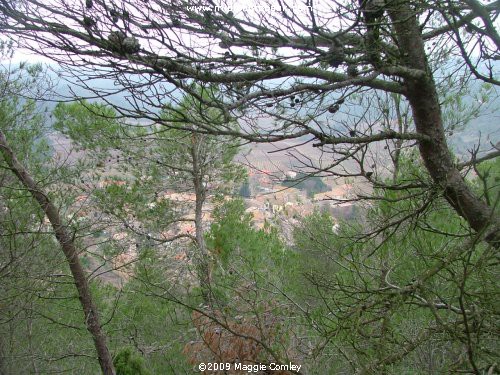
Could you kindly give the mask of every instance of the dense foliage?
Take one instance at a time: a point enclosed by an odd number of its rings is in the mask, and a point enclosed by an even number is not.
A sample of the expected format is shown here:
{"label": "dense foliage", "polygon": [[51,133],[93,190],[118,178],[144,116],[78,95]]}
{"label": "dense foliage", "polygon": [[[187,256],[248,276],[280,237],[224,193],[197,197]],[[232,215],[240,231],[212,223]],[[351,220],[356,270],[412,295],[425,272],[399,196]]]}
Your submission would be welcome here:
{"label": "dense foliage", "polygon": [[[200,362],[252,366],[285,366],[272,374],[498,374],[498,250],[500,246],[500,145],[494,123],[498,102],[498,2],[471,0],[430,1],[410,0],[382,0],[307,2],[306,8],[284,3],[277,10],[266,0],[264,6],[235,11],[203,1],[198,6],[185,1],[92,0],[78,1],[0,0],[0,53],[10,59],[14,46],[3,37],[59,63],[48,68],[24,63],[2,66],[0,73],[0,375],[65,373],[118,375],[189,374],[198,372]],[[256,142],[266,151],[266,160],[250,163]],[[69,96],[56,84],[51,69],[68,84]],[[449,147],[457,141],[468,150]],[[242,373],[233,367],[227,374]]]}

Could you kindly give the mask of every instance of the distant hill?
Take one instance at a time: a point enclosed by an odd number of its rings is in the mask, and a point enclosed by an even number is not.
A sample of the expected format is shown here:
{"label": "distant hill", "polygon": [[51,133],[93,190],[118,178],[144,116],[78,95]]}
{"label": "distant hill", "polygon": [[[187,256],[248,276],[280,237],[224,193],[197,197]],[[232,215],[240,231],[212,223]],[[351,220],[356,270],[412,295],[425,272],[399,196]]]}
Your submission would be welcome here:
{"label": "distant hill", "polygon": [[[65,74],[66,78],[57,78],[57,65],[49,65],[49,76],[56,83],[55,88],[56,95],[42,104],[50,112],[56,105],[59,100],[68,101],[76,97],[84,97],[91,101],[102,101],[106,100],[110,103],[126,109],[133,109],[133,101],[129,92],[123,88],[118,81],[107,79],[101,79],[85,80],[83,76],[80,83],[75,77],[69,77],[68,73]],[[450,146],[459,157],[467,158],[468,152],[479,145],[482,151],[491,149],[491,144],[495,144],[500,141],[500,115],[499,111],[500,105],[500,97],[498,90],[494,89],[487,107],[478,118],[472,120],[462,129],[455,131],[449,137]],[[103,98],[96,97],[95,93],[84,88],[85,84],[97,89],[103,93]],[[272,121],[262,118],[258,121],[265,127],[272,127]],[[477,91],[482,82],[472,81],[471,93]],[[349,111],[354,117],[361,109],[350,107]],[[339,112],[336,116],[339,120],[346,119],[347,114]],[[466,103],[471,103],[474,99],[469,95],[462,100]],[[150,106],[145,106],[143,111],[157,111],[157,109]],[[158,84],[154,89],[161,90],[166,88]]]}

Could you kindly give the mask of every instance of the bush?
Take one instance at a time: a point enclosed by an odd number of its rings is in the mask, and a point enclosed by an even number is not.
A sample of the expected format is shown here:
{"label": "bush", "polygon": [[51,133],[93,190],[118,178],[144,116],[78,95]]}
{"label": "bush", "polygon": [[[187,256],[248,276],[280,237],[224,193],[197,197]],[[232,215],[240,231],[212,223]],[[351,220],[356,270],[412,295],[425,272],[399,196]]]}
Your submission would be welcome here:
{"label": "bush", "polygon": [[124,348],[118,352],[114,359],[114,364],[116,371],[116,375],[152,375],[145,367],[143,358],[138,354],[134,352],[131,348]]}

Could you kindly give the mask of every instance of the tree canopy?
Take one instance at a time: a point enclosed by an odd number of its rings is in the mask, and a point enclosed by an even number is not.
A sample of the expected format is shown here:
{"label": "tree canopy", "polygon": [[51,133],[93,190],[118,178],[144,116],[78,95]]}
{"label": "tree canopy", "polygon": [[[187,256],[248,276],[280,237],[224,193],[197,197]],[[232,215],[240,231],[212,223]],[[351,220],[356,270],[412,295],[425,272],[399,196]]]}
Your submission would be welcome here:
{"label": "tree canopy", "polygon": [[[303,137],[326,153],[337,155],[327,166],[311,165],[313,169],[335,173],[332,168],[348,158],[359,164],[350,174],[379,182],[366,163],[366,154],[372,144],[392,140],[403,140],[418,146],[421,158],[435,186],[459,215],[477,232],[486,231],[485,238],[492,243],[498,243],[498,220],[492,218],[492,209],[472,192],[464,181],[448,147],[443,120],[443,111],[438,89],[441,85],[461,87],[472,77],[497,85],[494,65],[500,40],[494,22],[498,11],[497,3],[483,3],[476,0],[465,0],[448,2],[399,1],[321,2],[295,9],[288,4],[264,2],[238,10],[225,3],[217,4],[210,2],[193,5],[188,2],[99,1],[68,3],[55,1],[48,4],[27,0],[17,2],[1,1],[2,29],[14,36],[22,36],[22,45],[37,51],[82,74],[80,84],[87,86],[88,78],[107,77],[117,81],[129,95],[129,108],[119,105],[114,106],[123,115],[169,126],[166,119],[150,108],[175,108],[176,92],[186,92],[202,103],[218,109],[218,119],[205,118],[205,123],[198,121],[205,115],[199,112],[192,118],[184,113],[183,123],[196,122],[198,131],[223,135],[236,135],[248,140],[266,142]],[[351,98],[358,93],[369,94],[372,90],[402,95],[412,110],[413,125],[403,131],[390,123],[383,124],[380,117],[384,108],[367,118],[364,114],[355,121],[343,121],[338,114],[349,111]],[[209,84],[217,90],[207,90],[205,97],[191,87],[194,81],[200,85]],[[245,124],[239,131],[226,126],[230,118],[237,118]],[[265,127],[258,120],[264,116],[271,117],[271,124]],[[106,93],[91,88],[100,97],[106,100]],[[442,76],[438,70],[445,67],[448,71]],[[165,104],[165,96],[174,100]]]}
{"label": "tree canopy", "polygon": [[[264,0],[244,6],[224,1],[98,0],[74,1],[0,0],[1,47],[9,53],[11,44],[57,63],[51,66],[74,94],[77,88],[87,89],[85,97],[55,97],[41,66],[22,63],[18,69],[1,71],[0,85],[0,289],[5,297],[0,298],[0,372],[37,373],[72,371],[115,373],[183,373],[202,362],[303,364],[302,370],[283,373],[381,374],[452,373],[492,374],[497,372],[498,250],[500,246],[499,133],[473,137],[472,148],[462,155],[454,154],[452,139],[488,110],[497,111],[500,1],[472,0],[345,0],[294,2]],[[339,194],[319,182],[310,188],[314,194],[322,190],[323,208],[307,211],[302,203],[275,192],[273,205],[260,207],[250,174],[239,192],[246,200],[233,198],[246,175],[233,159],[244,159],[250,143],[270,146],[269,155],[285,155],[290,166],[276,172],[255,166],[251,170],[290,190],[328,177],[353,193]],[[55,136],[70,141],[70,152],[61,160],[52,143]],[[352,203],[358,214],[345,219],[327,213]],[[49,98],[60,102],[53,111],[40,109]],[[75,318],[74,310],[84,310],[84,322]]]}

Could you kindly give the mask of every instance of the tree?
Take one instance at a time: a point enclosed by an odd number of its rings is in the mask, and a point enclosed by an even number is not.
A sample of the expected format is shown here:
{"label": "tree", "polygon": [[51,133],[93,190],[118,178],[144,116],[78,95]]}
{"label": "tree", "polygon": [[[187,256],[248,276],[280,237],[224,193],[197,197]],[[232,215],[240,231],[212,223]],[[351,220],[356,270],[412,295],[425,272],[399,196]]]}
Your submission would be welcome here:
{"label": "tree", "polygon": [[[205,208],[207,199],[225,193],[230,193],[244,176],[244,171],[232,161],[238,150],[238,142],[231,137],[219,137],[194,131],[197,126],[217,119],[217,110],[208,107],[196,108],[199,104],[190,97],[184,97],[175,108],[164,112],[162,116],[173,122],[169,130],[155,125],[132,127],[120,122],[112,108],[101,104],[84,102],[58,105],[54,113],[56,119],[55,128],[61,131],[85,150],[93,151],[94,165],[98,165],[100,160],[116,161],[116,165],[110,167],[120,171],[131,180],[132,190],[127,193],[125,188],[116,188],[116,192],[107,189],[100,209],[117,217],[134,233],[148,237],[154,242],[163,243],[185,238],[190,239],[196,248],[192,255],[205,303],[210,303],[210,274],[213,255],[206,248],[204,236],[206,225],[206,215]],[[174,224],[183,223],[194,223],[194,233],[173,234],[165,236],[158,233],[167,233]],[[182,130],[184,116],[196,118],[196,113],[204,113],[197,123],[185,125],[193,131]],[[144,228],[137,227],[129,217],[131,213],[142,222]],[[167,222],[158,222],[158,215],[168,215]],[[148,181],[147,186],[143,186],[144,179]],[[178,196],[170,196],[174,191]],[[229,128],[235,124],[226,124]],[[200,93],[205,89],[199,88]]]}
{"label": "tree", "polygon": [[[331,228],[329,220],[319,217],[304,225],[314,235],[296,242],[305,266],[311,266],[304,293],[292,294],[273,279],[264,284],[271,298],[294,309],[291,315],[307,333],[294,335],[296,345],[305,360],[330,366],[332,372],[389,373],[455,370],[476,373],[495,371],[494,346],[494,270],[500,233],[495,185],[480,164],[498,156],[498,145],[491,145],[484,156],[473,149],[469,161],[456,161],[448,145],[451,130],[446,113],[452,92],[462,93],[478,82],[499,86],[495,71],[499,40],[495,24],[498,14],[498,2],[486,3],[473,0],[433,1],[337,1],[312,5],[303,12],[283,2],[277,11],[266,9],[229,10],[207,1],[195,6],[183,0],[171,2],[126,0],[112,3],[99,0],[81,3],[0,0],[0,27],[23,45],[55,60],[82,86],[90,88],[98,98],[110,102],[109,93],[126,91],[123,103],[112,103],[119,116],[158,125],[157,131],[168,129],[184,130],[204,135],[235,136],[251,142],[278,142],[277,147],[289,152],[309,175],[349,178],[370,183],[373,191],[354,197],[371,203],[364,222],[343,226],[339,236]],[[250,282],[234,292],[253,308],[260,296]],[[90,78],[107,78],[119,83],[114,91],[89,87]],[[230,255],[241,243],[226,240],[229,224],[216,239]],[[319,162],[296,147],[303,142],[322,152]],[[183,113],[177,109],[184,95],[178,93],[188,93],[196,105]],[[424,359],[433,357],[440,339],[447,343],[437,348],[445,362],[441,365]],[[317,253],[316,242],[320,242],[322,264],[307,261]],[[258,272],[244,274],[251,282],[264,279]],[[390,158],[393,164],[386,178],[383,163]],[[106,192],[113,197],[126,191],[115,187]],[[463,124],[471,116],[455,111]],[[470,171],[475,170],[479,179],[471,183]],[[236,128],[227,125],[236,118],[241,125]],[[193,83],[206,89],[203,96]],[[130,195],[141,203],[140,194]],[[166,287],[158,295],[164,298]],[[256,238],[251,231],[246,238]]]}
{"label": "tree", "polygon": [[[219,361],[219,362],[253,364],[258,363],[288,363],[291,359],[292,350],[289,342],[295,333],[291,321],[286,322],[287,304],[274,290],[288,290],[295,265],[295,258],[293,253],[288,252],[275,229],[268,227],[257,229],[253,226],[252,215],[245,211],[244,203],[240,198],[218,201],[213,214],[214,219],[207,234],[207,247],[217,254],[217,265],[212,277],[212,284],[217,304],[208,310],[193,309],[193,322],[197,330],[198,342],[186,344],[184,352],[192,363]],[[234,368],[227,373],[237,373]]]}
{"label": "tree", "polygon": [[[74,236],[70,228],[64,221],[50,193],[35,178],[20,161],[7,139],[8,135],[15,144],[16,141],[27,142],[20,149],[29,155],[38,148],[32,144],[39,130],[31,131],[39,125],[42,118],[36,114],[34,103],[30,101],[21,106],[20,97],[26,88],[21,80],[11,82],[7,80],[2,82],[3,90],[0,100],[1,121],[0,126],[0,151],[3,161],[3,168],[10,171],[17,180],[10,188],[22,189],[29,193],[43,214],[47,217],[70,270],[84,314],[86,328],[92,336],[101,368],[104,374],[115,374],[111,356],[106,343],[106,336],[100,324],[98,311],[93,300],[86,274],[79,257],[79,253]],[[33,77],[32,83],[36,83],[38,68],[27,69],[29,74]],[[42,152],[41,152],[31,160],[46,161]],[[28,124],[22,124],[23,119],[28,121]],[[46,144],[42,142],[41,147],[42,151]],[[18,224],[14,222],[14,228]],[[34,215],[36,218],[40,213]]]}
{"label": "tree", "polygon": [[[211,135],[196,132],[196,127],[200,127],[207,122],[216,122],[218,117],[218,111],[207,106],[201,106],[194,98],[185,96],[181,102],[175,113],[164,113],[165,118],[175,121],[175,126],[183,126],[182,122],[185,117],[190,118],[193,123],[183,125],[190,131],[172,129],[161,136],[160,147],[155,153],[161,155],[161,162],[167,169],[175,174],[170,179],[177,182],[178,188],[184,190],[187,184],[188,191],[193,191],[195,196],[194,218],[195,230],[195,242],[197,249],[195,256],[197,266],[199,270],[199,279],[204,300],[209,305],[213,304],[210,289],[211,272],[212,264],[211,257],[205,243],[204,207],[209,194],[231,193],[235,186],[243,179],[244,171],[232,161],[238,150],[238,143],[231,137],[215,137]],[[206,96],[205,92],[211,89],[199,88],[201,97]],[[225,124],[228,128],[235,127],[234,123]],[[198,115],[203,113],[203,117]]]}
{"label": "tree", "polygon": [[[325,363],[331,373],[353,372],[370,374],[415,373],[427,372],[431,373],[468,371],[472,373],[493,372],[496,365],[492,353],[491,329],[494,324],[488,317],[495,316],[494,296],[495,250],[464,231],[458,218],[450,219],[451,208],[438,201],[430,202],[434,207],[422,216],[415,216],[409,221],[399,221],[397,231],[387,224],[409,214],[429,198],[424,194],[412,200],[397,200],[402,192],[389,192],[386,200],[376,201],[365,213],[366,222],[341,222],[339,228],[333,229],[334,222],[329,215],[317,212],[304,219],[294,232],[295,247],[299,255],[303,273],[299,283],[304,286],[291,296],[298,305],[309,307],[303,318],[314,322],[315,331],[311,339],[317,361]],[[498,183],[494,179],[498,169],[485,163],[483,167],[491,173],[486,180],[477,178],[475,192],[481,197],[480,186],[484,183],[487,192],[498,191]],[[362,242],[352,240],[359,237],[363,227],[381,229],[380,223],[386,224],[378,235]],[[403,153],[401,169],[405,173],[416,173],[404,164],[411,161]]]}
{"label": "tree", "polygon": [[[464,180],[449,150],[444,130],[441,104],[437,89],[441,83],[434,73],[434,68],[450,62],[453,56],[460,58],[453,69],[464,83],[470,75],[493,84],[498,84],[492,63],[499,40],[494,23],[497,9],[496,3],[484,4],[477,1],[454,1],[445,5],[440,2],[385,1],[337,2],[324,6],[312,6],[299,15],[285,3],[271,14],[261,8],[234,11],[206,2],[197,7],[181,0],[168,5],[158,2],[123,1],[119,4],[96,1],[87,4],[40,3],[35,1],[11,2],[4,0],[1,4],[3,30],[24,37],[24,45],[54,59],[63,65],[95,77],[117,77],[131,96],[128,107],[117,105],[118,111],[126,116],[156,121],[168,127],[168,122],[157,113],[144,108],[164,107],[163,96],[172,93],[174,88],[188,93],[206,105],[219,108],[222,118],[245,116],[247,126],[240,130],[226,128],[223,121],[201,126],[197,131],[236,136],[253,141],[267,142],[305,137],[326,153],[332,152],[340,157],[326,167],[329,172],[342,161],[354,158],[362,161],[356,171],[347,173],[377,182],[362,157],[371,144],[387,140],[413,140],[432,182],[458,214],[463,217],[476,232],[486,231],[485,240],[498,247],[499,223],[491,208],[474,194]],[[414,131],[402,132],[391,127],[378,132],[375,127],[337,129],[324,120],[345,108],[354,93],[380,91],[404,96],[410,106],[415,127]],[[188,83],[192,81],[219,85],[218,93],[203,98]],[[260,113],[273,117],[276,124],[266,128],[255,124]],[[184,33],[196,33],[197,43],[185,42]],[[58,50],[71,55],[69,60],[58,58]],[[94,90],[101,98],[106,99],[106,93]],[[396,189],[408,187],[404,185],[386,187]],[[478,45],[478,56],[473,51],[473,45]],[[191,120],[187,115],[184,124]]]}

